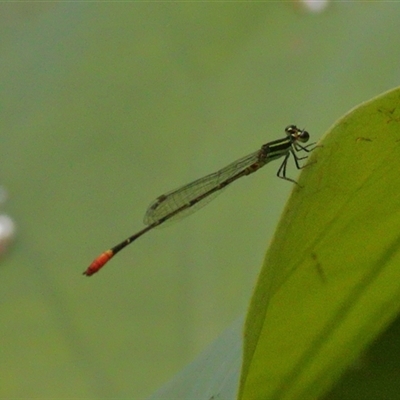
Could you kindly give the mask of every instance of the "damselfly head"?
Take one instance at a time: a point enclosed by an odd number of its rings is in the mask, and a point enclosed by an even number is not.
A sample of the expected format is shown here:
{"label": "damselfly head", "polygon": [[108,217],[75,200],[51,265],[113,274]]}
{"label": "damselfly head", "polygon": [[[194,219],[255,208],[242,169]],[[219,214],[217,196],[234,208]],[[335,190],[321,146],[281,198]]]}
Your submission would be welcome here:
{"label": "damselfly head", "polygon": [[302,130],[298,128],[294,125],[290,125],[285,128],[285,131],[287,135],[287,136],[291,136],[293,140],[305,143],[309,140],[310,136],[308,132],[303,129],[304,130]]}

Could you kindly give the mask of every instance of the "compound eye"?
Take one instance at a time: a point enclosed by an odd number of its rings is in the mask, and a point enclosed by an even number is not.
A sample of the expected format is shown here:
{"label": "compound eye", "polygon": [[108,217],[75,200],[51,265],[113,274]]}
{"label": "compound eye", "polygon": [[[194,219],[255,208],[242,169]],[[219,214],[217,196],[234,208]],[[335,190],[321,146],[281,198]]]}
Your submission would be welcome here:
{"label": "compound eye", "polygon": [[285,128],[285,131],[288,136],[289,135],[295,134],[298,130],[298,128],[294,125],[290,125]]}
{"label": "compound eye", "polygon": [[309,140],[310,136],[308,132],[304,130],[303,131],[302,130],[298,136],[298,140],[303,143],[307,142]]}

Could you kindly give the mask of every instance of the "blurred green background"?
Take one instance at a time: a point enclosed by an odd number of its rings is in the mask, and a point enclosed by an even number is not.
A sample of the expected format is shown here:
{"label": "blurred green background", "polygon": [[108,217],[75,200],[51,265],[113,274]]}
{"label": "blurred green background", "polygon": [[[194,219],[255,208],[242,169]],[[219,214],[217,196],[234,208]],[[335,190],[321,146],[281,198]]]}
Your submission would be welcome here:
{"label": "blurred green background", "polygon": [[[269,141],[282,137],[287,124],[296,124],[307,129],[316,141],[338,117],[357,104],[400,84],[400,3],[332,2],[322,13],[313,13],[298,2],[232,3],[5,3],[1,4],[0,181],[10,195],[4,210],[15,219],[18,230],[15,245],[1,258],[0,324],[0,398],[22,397],[144,398],[190,361],[246,308],[269,241],[292,185],[275,177],[279,163],[270,165],[250,178],[239,181],[205,209],[166,229],[154,230],[114,258],[102,272],[89,279],[81,275],[95,256],[142,228],[142,218],[149,202],[160,194],[220,168]],[[291,168],[289,177],[298,173]]]}

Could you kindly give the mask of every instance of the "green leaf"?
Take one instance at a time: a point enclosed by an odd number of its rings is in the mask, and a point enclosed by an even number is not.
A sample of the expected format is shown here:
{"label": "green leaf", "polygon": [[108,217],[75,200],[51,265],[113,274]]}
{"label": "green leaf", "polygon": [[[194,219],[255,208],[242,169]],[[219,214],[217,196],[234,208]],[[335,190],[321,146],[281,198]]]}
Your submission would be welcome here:
{"label": "green leaf", "polygon": [[400,303],[400,89],[395,89],[357,107],[336,123],[313,152],[299,182],[302,187],[295,187],[286,208],[268,253],[250,306],[245,329],[244,356],[239,399],[311,399],[323,394],[360,353],[399,313]]}

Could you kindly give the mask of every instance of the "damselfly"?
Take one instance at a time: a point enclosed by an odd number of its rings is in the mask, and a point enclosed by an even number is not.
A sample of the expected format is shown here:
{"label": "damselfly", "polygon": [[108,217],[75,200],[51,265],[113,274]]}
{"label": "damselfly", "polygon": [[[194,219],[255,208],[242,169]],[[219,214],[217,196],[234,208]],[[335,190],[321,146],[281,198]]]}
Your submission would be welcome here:
{"label": "damselfly", "polygon": [[271,161],[285,157],[277,172],[278,177],[297,184],[293,179],[286,177],[286,170],[288,159],[292,155],[297,169],[302,169],[298,161],[308,157],[298,157],[297,152],[302,151],[309,152],[312,145],[303,146],[299,143],[306,143],[309,139],[309,133],[291,125],[285,128],[286,137],[264,144],[259,150],[232,163],[220,170],[160,196],[150,204],[145,215],[144,220],[146,227],[110,249],[104,252],[94,260],[83,274],[87,276],[91,276],[102,268],[111,258],[128,245],[147,232],[167,221],[190,214],[209,202],[224,188],[234,181],[244,176],[252,174]]}

